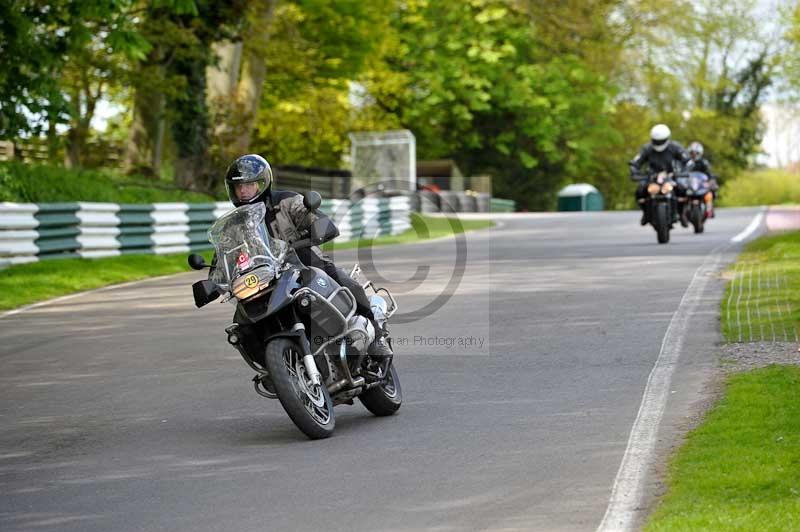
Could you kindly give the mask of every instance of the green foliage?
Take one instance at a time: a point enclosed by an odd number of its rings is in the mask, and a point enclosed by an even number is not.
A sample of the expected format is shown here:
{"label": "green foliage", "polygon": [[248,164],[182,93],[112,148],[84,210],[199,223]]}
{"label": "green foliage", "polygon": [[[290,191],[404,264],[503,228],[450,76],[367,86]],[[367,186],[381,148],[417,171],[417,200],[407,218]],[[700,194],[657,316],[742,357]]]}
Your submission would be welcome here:
{"label": "green foliage", "polygon": [[800,2],[796,2],[792,10],[787,13],[788,27],[783,39],[786,41],[788,50],[784,57],[784,75],[789,86],[793,90],[792,99],[796,102],[800,91]]}
{"label": "green foliage", "polygon": [[686,442],[670,463],[667,493],[643,530],[650,532],[687,530],[731,530],[740,531],[759,530],[782,531],[800,529],[800,468],[800,403],[796,400],[800,389],[800,367],[774,365],[766,368],[732,376],[726,384],[724,396],[709,414],[701,425],[690,433]]}
{"label": "green foliage", "polygon": [[727,181],[725,188],[720,192],[719,206],[732,207],[791,204],[800,205],[800,176],[781,170],[760,170],[744,172]]}
{"label": "green foliage", "polygon": [[391,5],[389,1],[366,2],[360,1],[305,0],[300,2],[282,3],[276,8],[265,53],[267,74],[252,149],[265,155],[273,162],[333,167],[342,166],[342,157],[349,149],[347,133],[352,130],[397,127],[397,121],[391,119],[375,121],[370,110],[355,109],[350,99],[350,81],[358,78],[387,34],[386,22]]}
{"label": "green foliage", "polygon": [[[149,45],[138,33],[130,13],[138,3],[134,0],[103,1],[63,0],[45,3],[29,0],[8,2],[4,0],[0,5],[1,18],[0,47],[5,58],[25,58],[25,60],[9,60],[0,62],[0,136],[15,137],[21,133],[36,133],[44,127],[70,123],[93,107],[92,98],[97,99],[103,93],[90,93],[89,87],[108,80],[117,66],[124,60],[141,56],[148,51]],[[70,66],[78,72],[74,75],[68,75]]]}
{"label": "green foliage", "polygon": [[604,80],[575,55],[553,56],[535,42],[528,15],[511,2],[474,0],[469,2],[409,2],[391,14],[394,37],[382,51],[381,61],[370,74],[365,84],[376,105],[415,133],[419,158],[455,157],[464,171],[473,174],[488,173],[494,176],[494,187],[497,195],[516,199],[522,208],[547,208],[553,201],[558,186],[566,179],[584,174],[595,151],[611,134],[603,113],[611,93]]}
{"label": "green foliage", "polygon": [[0,201],[36,203],[75,201],[85,201],[123,203],[186,202],[207,202],[215,199],[207,195],[179,190],[170,186],[134,176],[124,176],[107,171],[93,170],[70,170],[55,166],[35,165],[7,162],[1,162],[0,167]]}
{"label": "green foliage", "polygon": [[[419,158],[454,158],[465,173],[493,175],[495,194],[517,200],[522,209],[553,209],[556,191],[567,182],[593,182],[603,193],[610,208],[632,208],[632,189],[626,164],[647,140],[647,131],[656,121],[670,124],[675,139],[685,144],[699,139],[723,181],[749,167],[762,139],[759,105],[779,74],[800,89],[800,8],[792,4],[782,42],[787,48],[772,47],[764,25],[750,23],[751,0],[566,0],[558,3],[523,0],[296,0],[140,0],[36,2],[0,0],[0,50],[4,56],[26,59],[0,63],[0,137],[16,137],[19,131],[38,133],[47,127],[53,161],[65,140],[72,164],[90,165],[91,120],[98,102],[110,99],[137,113],[119,121],[115,136],[126,139],[125,124],[131,124],[130,163],[155,175],[166,158],[180,186],[212,190],[222,165],[245,148],[264,154],[276,163],[341,167],[348,151],[347,132],[407,128],[415,132]],[[206,92],[206,68],[215,63],[214,47],[226,40],[245,43],[238,88],[209,102]],[[64,140],[56,135],[56,123],[70,127]]]}
{"label": "green foliage", "polygon": [[62,65],[62,53],[71,46],[72,33],[40,30],[44,27],[57,23],[60,14],[44,3],[22,2],[11,0],[0,0],[0,52],[4,58],[0,63],[0,138],[15,137],[21,132],[37,132],[41,127],[41,123],[34,122],[25,114],[40,116],[46,113],[55,116],[65,111],[66,103],[59,89],[56,73]]}

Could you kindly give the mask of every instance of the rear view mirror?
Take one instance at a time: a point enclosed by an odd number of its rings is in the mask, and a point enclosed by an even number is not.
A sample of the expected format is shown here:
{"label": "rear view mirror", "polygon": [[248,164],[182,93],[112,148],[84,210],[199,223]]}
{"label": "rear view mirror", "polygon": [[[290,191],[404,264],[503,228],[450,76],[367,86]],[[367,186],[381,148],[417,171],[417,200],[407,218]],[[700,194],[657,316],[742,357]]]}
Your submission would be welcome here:
{"label": "rear view mirror", "polygon": [[202,280],[192,284],[193,293],[196,307],[199,308],[217,299],[221,295],[218,286],[213,282],[209,280]]}
{"label": "rear view mirror", "polygon": [[321,205],[321,197],[319,193],[315,191],[311,191],[304,195],[304,199],[303,201],[305,208],[313,212],[317,211]]}
{"label": "rear view mirror", "polygon": [[191,268],[195,270],[201,270],[207,266],[204,258],[200,255],[194,253],[189,255],[188,259],[188,263]]}

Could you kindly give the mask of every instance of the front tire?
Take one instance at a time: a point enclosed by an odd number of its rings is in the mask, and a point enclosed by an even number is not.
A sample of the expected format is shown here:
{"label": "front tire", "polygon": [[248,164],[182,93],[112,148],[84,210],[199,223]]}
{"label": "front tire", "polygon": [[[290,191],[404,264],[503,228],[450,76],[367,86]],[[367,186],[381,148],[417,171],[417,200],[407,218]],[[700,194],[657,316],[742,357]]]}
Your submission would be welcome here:
{"label": "front tire", "polygon": [[386,381],[380,385],[370,389],[360,395],[359,399],[366,408],[373,414],[380,417],[392,415],[398,411],[402,403],[402,391],[397,373],[392,363],[389,368]]}
{"label": "front tire", "polygon": [[311,439],[322,439],[331,436],[335,427],[335,419],[332,401],[324,383],[313,385],[309,379],[302,360],[301,348],[293,341],[285,338],[279,338],[268,343],[266,350],[265,361],[278,397],[284,409],[298,428]]}
{"label": "front tire", "polygon": [[654,223],[657,234],[658,243],[663,244],[669,243],[671,223],[669,210],[669,206],[666,202],[661,202],[656,205],[655,219]]}
{"label": "front tire", "polygon": [[694,227],[694,233],[703,233],[704,229],[704,215],[703,208],[699,206],[694,206],[691,213],[692,217],[692,223]]}

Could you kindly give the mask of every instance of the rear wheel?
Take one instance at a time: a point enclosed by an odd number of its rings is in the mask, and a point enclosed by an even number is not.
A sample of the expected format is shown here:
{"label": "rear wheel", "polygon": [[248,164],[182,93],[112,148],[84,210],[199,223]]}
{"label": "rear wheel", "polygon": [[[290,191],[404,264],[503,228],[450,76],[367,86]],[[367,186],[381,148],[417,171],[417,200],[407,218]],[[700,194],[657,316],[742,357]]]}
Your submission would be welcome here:
{"label": "rear wheel", "polygon": [[397,373],[392,363],[389,368],[385,381],[379,385],[366,391],[359,396],[359,399],[366,408],[372,413],[377,416],[388,416],[394,414],[400,407],[402,403],[402,391]]}
{"label": "rear wheel", "polygon": [[658,243],[663,244],[669,242],[671,225],[669,209],[669,204],[662,202],[656,205],[654,224],[657,234]]}
{"label": "rear wheel", "polygon": [[335,419],[332,401],[324,384],[313,384],[306,370],[300,348],[294,341],[284,338],[278,338],[268,343],[266,351],[266,364],[280,402],[289,416],[298,428],[311,439],[320,439],[330,437],[335,427]]}

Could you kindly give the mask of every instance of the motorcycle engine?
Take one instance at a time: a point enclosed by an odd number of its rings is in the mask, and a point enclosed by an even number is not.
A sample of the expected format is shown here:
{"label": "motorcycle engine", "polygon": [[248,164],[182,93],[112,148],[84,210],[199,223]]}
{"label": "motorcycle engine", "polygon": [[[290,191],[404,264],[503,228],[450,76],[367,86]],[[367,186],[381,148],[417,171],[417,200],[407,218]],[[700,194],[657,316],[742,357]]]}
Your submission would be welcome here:
{"label": "motorcycle engine", "polygon": [[353,349],[360,353],[365,353],[367,348],[375,338],[375,330],[369,319],[359,315],[354,315],[348,322],[348,329],[357,329],[348,335],[348,345]]}

